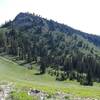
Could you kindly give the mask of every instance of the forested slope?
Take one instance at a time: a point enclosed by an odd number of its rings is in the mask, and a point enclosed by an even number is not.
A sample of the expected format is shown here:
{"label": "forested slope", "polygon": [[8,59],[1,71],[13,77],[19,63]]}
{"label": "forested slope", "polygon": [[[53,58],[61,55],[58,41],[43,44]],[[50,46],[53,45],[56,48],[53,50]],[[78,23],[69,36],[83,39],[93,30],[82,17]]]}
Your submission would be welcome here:
{"label": "forested slope", "polygon": [[50,75],[52,75],[56,76],[56,80],[62,81],[67,79],[74,80],[74,79],[80,82],[80,84],[87,85],[93,85],[92,81],[95,81],[100,82],[100,37],[88,34],[74,29],[70,27],[63,24],[58,23],[52,20],[48,20],[34,14],[25,13],[21,13],[17,15],[13,21],[10,21],[1,26],[0,31],[0,52],[4,52],[7,54],[12,55],[17,57],[17,60],[24,60],[28,63],[32,63],[34,60],[34,62],[39,64],[40,66],[40,74],[44,74],[47,70]]}

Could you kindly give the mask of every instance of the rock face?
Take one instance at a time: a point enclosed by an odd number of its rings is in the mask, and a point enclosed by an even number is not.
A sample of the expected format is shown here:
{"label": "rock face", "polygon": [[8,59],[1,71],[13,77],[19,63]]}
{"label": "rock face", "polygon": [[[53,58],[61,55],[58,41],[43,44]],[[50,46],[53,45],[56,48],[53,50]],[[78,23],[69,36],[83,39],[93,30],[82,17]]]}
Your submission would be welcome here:
{"label": "rock face", "polygon": [[37,28],[37,27],[42,29],[40,30],[43,30],[45,26],[46,30],[47,29],[46,25],[47,26],[45,22],[45,19],[42,19],[41,17],[27,13],[21,13],[17,15],[13,22],[14,27],[17,28],[30,29],[34,27],[36,28]]}
{"label": "rock face", "polygon": [[16,16],[15,20],[13,22],[14,27],[18,27],[16,28],[22,27],[20,28],[25,27],[31,27],[33,23],[33,19],[32,16],[28,16],[27,14],[21,13],[17,16]]}

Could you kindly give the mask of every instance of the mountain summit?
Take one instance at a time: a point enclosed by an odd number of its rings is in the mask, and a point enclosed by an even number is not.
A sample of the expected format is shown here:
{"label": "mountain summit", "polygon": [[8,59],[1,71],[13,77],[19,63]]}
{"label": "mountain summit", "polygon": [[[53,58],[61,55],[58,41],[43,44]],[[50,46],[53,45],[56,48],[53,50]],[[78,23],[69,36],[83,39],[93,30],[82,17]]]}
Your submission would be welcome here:
{"label": "mountain summit", "polygon": [[[72,80],[75,79],[81,83],[81,84],[88,85],[92,85],[92,81],[100,81],[100,36],[99,36],[88,34],[72,28],[66,25],[62,24],[59,23],[52,20],[48,20],[37,15],[28,13],[21,13],[16,16],[14,20],[4,24],[0,29],[1,40],[0,43],[0,52],[5,52],[10,55],[17,56],[17,60],[24,60],[26,64],[27,63],[32,63],[33,61],[38,64],[39,64],[40,68],[40,74],[42,74],[46,73],[46,69],[53,69],[48,72],[52,73],[56,76],[56,80],[65,80],[68,78]],[[60,74],[59,70],[60,71],[62,72]]]}
{"label": "mountain summit", "polygon": [[22,12],[18,14],[12,22],[13,22],[13,26],[16,28],[29,29],[35,26],[39,28],[42,28],[40,29],[44,32],[47,31],[45,32],[49,31],[47,32],[51,31],[55,31],[62,32],[68,34],[76,34],[81,36],[86,39],[90,42],[99,47],[100,47],[100,36],[90,34],[83,32],[82,32],[71,27],[67,25],[61,24],[52,20],[48,20],[37,15],[28,13],[22,13]]}

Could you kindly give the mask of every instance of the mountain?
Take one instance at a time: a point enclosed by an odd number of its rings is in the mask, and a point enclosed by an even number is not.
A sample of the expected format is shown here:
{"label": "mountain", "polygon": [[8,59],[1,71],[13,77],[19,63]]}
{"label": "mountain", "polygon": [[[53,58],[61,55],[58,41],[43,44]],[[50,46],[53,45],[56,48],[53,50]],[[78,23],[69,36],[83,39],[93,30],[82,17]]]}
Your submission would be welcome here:
{"label": "mountain", "polygon": [[[13,24],[16,29],[16,27],[19,28],[24,28],[22,29],[26,28],[30,28],[34,26],[37,26],[41,28],[42,30],[43,32],[43,30],[46,31],[56,31],[66,33],[72,34],[76,34],[81,36],[86,39],[90,42],[91,42],[95,45],[99,47],[100,47],[100,36],[89,34],[78,30],[74,29],[73,28],[63,24],[61,24],[52,20],[48,20],[44,18],[41,18],[40,16],[28,13],[19,13],[13,21]],[[2,27],[6,26],[6,25],[10,22],[6,23],[7,24],[2,26]]]}
{"label": "mountain", "polygon": [[65,80],[68,78],[71,80],[75,79],[81,83],[79,84],[88,85],[92,85],[92,81],[96,81],[100,82],[100,36],[93,35],[79,31],[68,26],[63,24],[61,24],[52,20],[48,20],[37,15],[28,13],[19,13],[15,18],[13,21],[10,21],[1,26],[0,31],[0,52],[7,52],[5,53],[17,57],[16,60],[24,60],[26,64],[27,63],[32,63],[33,61],[38,64],[39,64],[40,68],[40,74],[44,74],[47,70],[50,75],[54,75],[56,76],[56,80],[61,80],[59,81]]}

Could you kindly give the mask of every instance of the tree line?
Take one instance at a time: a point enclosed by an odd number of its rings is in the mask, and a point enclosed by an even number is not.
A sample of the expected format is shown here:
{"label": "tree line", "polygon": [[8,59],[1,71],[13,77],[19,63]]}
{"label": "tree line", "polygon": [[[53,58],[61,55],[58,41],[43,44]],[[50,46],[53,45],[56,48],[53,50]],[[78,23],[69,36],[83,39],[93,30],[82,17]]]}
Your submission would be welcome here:
{"label": "tree line", "polygon": [[43,33],[40,27],[34,27],[30,30],[28,30],[24,29],[24,30],[19,29],[14,29],[13,26],[11,28],[4,32],[2,30],[0,33],[0,53],[5,52],[10,55],[16,56],[17,58],[17,60],[24,60],[28,63],[30,63],[34,61],[39,64],[40,68],[40,74],[43,74],[47,72],[51,75],[54,76],[56,76],[56,80],[62,81],[68,79],[72,80],[76,80],[81,83],[79,84],[86,85],[93,85],[93,81],[95,81],[100,82],[100,57],[96,53],[96,49],[89,44],[88,42],[84,42],[85,40],[80,38],[78,35],[74,34],[65,34],[60,32],[54,31],[45,32]]}

